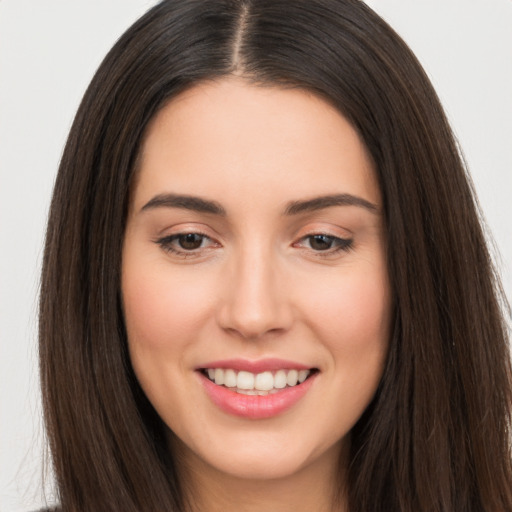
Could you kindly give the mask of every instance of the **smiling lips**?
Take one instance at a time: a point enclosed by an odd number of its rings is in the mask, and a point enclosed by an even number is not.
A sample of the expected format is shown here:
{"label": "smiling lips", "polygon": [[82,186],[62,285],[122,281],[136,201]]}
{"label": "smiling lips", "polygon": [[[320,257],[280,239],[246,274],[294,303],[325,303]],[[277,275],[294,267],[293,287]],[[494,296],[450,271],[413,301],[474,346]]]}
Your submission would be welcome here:
{"label": "smiling lips", "polygon": [[198,372],[205,390],[212,401],[225,412],[238,416],[253,419],[261,419],[270,418],[279,414],[290,408],[302,398],[310,388],[318,371],[299,364],[276,360],[267,360],[262,362],[236,361],[230,361],[211,363],[206,367],[201,368]]}

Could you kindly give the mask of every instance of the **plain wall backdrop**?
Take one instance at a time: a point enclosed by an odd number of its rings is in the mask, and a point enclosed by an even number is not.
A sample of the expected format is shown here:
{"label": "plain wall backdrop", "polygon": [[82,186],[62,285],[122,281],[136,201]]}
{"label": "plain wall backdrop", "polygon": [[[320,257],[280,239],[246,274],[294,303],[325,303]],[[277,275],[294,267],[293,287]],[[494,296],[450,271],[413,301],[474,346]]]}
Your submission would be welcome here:
{"label": "plain wall backdrop", "polygon": [[[0,382],[0,512],[23,512],[39,508],[44,503],[41,478],[43,442],[37,372],[37,293],[46,216],[53,184],[63,146],[79,101],[97,66],[120,34],[139,16],[154,4],[156,0],[0,0]],[[499,263],[509,299],[512,295],[512,0],[368,0],[368,4],[383,16],[402,36],[420,59],[436,87],[466,157],[484,214],[501,256]]]}

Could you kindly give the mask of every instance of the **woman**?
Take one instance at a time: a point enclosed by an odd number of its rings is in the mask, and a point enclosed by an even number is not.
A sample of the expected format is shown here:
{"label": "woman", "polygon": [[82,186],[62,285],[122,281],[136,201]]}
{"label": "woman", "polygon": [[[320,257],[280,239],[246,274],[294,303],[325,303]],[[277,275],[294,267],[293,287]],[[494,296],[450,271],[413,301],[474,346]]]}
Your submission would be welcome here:
{"label": "woman", "polygon": [[242,510],[469,511],[512,509],[509,425],[511,384],[505,326],[500,310],[500,297],[468,181],[452,135],[435,94],[419,64],[396,34],[360,1],[201,1],[161,2],[129,29],[107,56],[83,99],[66,147],[55,188],[48,229],[41,296],[40,351],[45,418],[63,510]]}

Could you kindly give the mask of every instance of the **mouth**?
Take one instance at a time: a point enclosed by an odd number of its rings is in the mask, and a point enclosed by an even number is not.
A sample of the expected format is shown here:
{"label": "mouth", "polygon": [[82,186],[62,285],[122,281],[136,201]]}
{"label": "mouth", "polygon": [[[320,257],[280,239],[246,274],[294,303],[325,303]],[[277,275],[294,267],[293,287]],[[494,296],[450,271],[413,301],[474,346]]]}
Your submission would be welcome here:
{"label": "mouth", "polygon": [[251,396],[266,396],[282,392],[283,390],[295,387],[303,383],[314,374],[318,372],[317,368],[303,369],[289,369],[269,370],[257,373],[229,368],[204,368],[199,371],[213,383],[218,386],[222,386],[236,393]]}
{"label": "mouth", "polygon": [[205,391],[212,403],[225,413],[247,419],[255,420],[271,418],[277,416],[298,404],[313,386],[320,372],[316,367],[308,368],[302,365],[281,362],[279,366],[277,361],[261,363],[250,363],[245,361],[211,363],[207,366],[196,370]]}

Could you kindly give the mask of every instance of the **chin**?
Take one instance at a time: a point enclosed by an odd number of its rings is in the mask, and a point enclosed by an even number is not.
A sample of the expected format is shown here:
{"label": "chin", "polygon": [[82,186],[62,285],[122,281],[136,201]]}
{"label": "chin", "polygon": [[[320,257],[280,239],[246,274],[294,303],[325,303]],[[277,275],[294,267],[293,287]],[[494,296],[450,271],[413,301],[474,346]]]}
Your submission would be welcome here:
{"label": "chin", "polygon": [[295,476],[317,464],[324,464],[327,459],[331,466],[336,466],[340,458],[340,454],[343,446],[348,446],[349,440],[348,436],[329,447],[309,446],[304,438],[301,443],[292,443],[293,436],[288,437],[267,432],[256,435],[252,432],[240,432],[230,438],[229,442],[212,443],[207,441],[195,445],[191,448],[174,435],[171,450],[178,455],[179,460],[186,460],[188,469],[199,472],[207,470],[218,475],[222,475],[226,478],[257,481],[272,480],[280,480]]}

